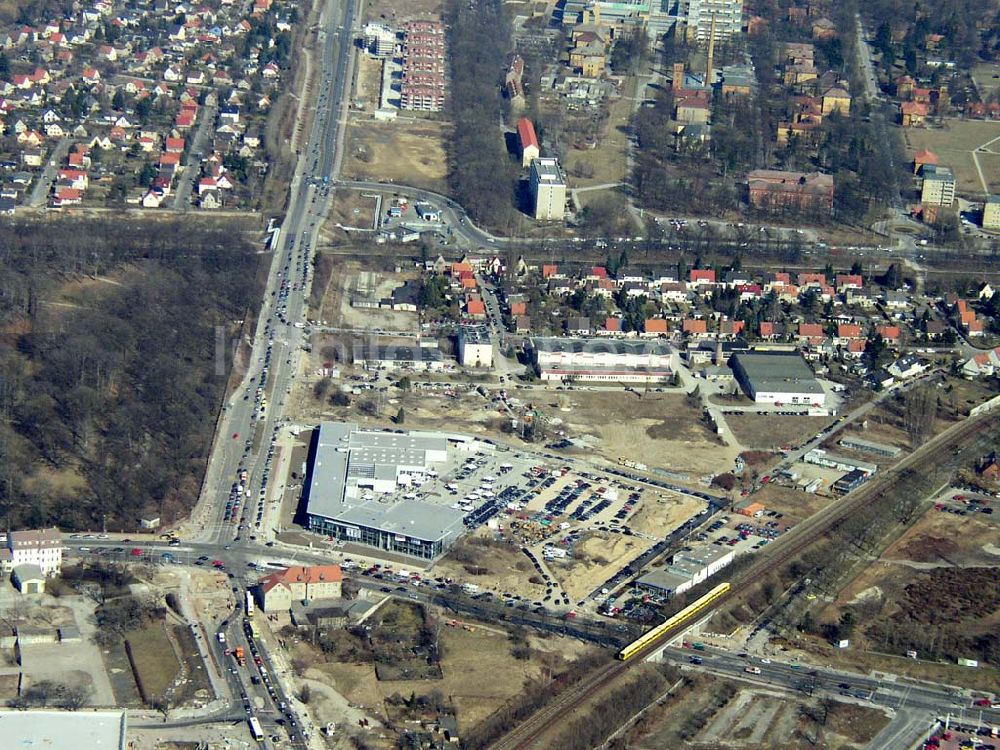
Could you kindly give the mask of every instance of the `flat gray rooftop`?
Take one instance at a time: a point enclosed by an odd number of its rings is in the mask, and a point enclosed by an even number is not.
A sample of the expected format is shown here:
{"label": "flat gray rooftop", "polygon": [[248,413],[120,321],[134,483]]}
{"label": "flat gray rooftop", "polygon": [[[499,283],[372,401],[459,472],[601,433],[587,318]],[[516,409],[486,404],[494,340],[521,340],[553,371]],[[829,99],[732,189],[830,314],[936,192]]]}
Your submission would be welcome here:
{"label": "flat gray rooftop", "polygon": [[531,165],[532,170],[536,173],[540,181],[551,184],[564,184],[566,180],[563,170],[556,159],[552,158],[539,158],[532,160]]}
{"label": "flat gray rooftop", "polygon": [[657,568],[641,576],[636,582],[637,584],[672,592],[679,586],[690,581],[690,576],[679,575],[671,572],[663,568]]}
{"label": "flat gray rooftop", "polygon": [[440,349],[436,347],[430,347],[410,345],[371,345],[360,344],[353,347],[353,358],[355,362],[368,360],[402,362],[430,362],[443,361],[443,355]]}
{"label": "flat gray rooftop", "polygon": [[360,430],[356,423],[324,422],[318,428],[309,484],[307,513],[352,525],[371,527],[420,539],[434,541],[461,531],[463,514],[460,510],[410,499],[394,502],[381,502],[376,498],[359,498],[358,479],[380,479],[395,481],[398,468],[422,470],[428,466],[429,457],[438,458],[448,450],[448,437],[443,433],[420,431],[405,433]]}
{"label": "flat gray rooftop", "polygon": [[0,739],[0,746],[7,748],[35,748],[52,750],[124,750],[126,743],[126,714],[124,710],[101,711],[54,711],[50,710],[34,711],[14,711],[0,710]]}
{"label": "flat gray rooftop", "polygon": [[489,332],[486,326],[478,325],[480,326],[462,326],[459,331],[459,335],[465,342],[475,344],[480,343],[485,344],[490,342]]}
{"label": "flat gray rooftop", "polygon": [[532,345],[538,352],[555,353],[611,353],[625,355],[669,355],[674,351],[670,343],[658,340],[632,340],[612,339],[596,337],[536,337],[530,339]]}
{"label": "flat gray rooftop", "polygon": [[824,395],[822,388],[817,381],[812,371],[799,353],[738,353],[733,355],[732,360],[734,369],[738,366],[745,372],[757,392],[788,392]]}
{"label": "flat gray rooftop", "polygon": [[331,520],[345,524],[379,529],[389,533],[393,533],[430,542],[437,541],[460,533],[463,529],[463,512],[449,507],[415,500],[406,500],[390,504],[371,500],[352,507],[348,507],[330,516]]}
{"label": "flat gray rooftop", "polygon": [[307,509],[309,513],[325,516],[329,516],[342,510],[345,490],[348,465],[348,446],[347,441],[351,432],[357,425],[350,423],[323,422],[318,429],[315,452],[311,468],[308,504]]}

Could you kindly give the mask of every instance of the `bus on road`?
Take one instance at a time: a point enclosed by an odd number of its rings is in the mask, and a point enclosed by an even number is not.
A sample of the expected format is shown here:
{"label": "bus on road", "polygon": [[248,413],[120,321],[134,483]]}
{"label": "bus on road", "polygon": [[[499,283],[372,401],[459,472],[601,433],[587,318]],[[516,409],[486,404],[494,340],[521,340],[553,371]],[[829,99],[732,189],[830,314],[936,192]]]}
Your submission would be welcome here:
{"label": "bus on road", "polygon": [[247,590],[245,593],[245,613],[247,617],[253,617],[254,613],[254,599],[253,595],[251,591]]}
{"label": "bus on road", "polygon": [[249,717],[248,722],[251,734],[254,740],[260,741],[264,739],[264,735],[259,720],[255,717]]}

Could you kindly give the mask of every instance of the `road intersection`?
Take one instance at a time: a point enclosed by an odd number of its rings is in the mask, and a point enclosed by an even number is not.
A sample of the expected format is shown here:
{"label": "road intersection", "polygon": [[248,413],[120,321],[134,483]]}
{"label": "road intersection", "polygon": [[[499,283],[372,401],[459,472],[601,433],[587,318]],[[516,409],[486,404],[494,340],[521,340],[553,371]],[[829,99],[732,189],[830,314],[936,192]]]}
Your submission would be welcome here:
{"label": "road intersection", "polygon": [[[319,230],[330,208],[332,186],[364,190],[401,189],[415,199],[435,203],[464,243],[486,247],[505,241],[474,225],[459,204],[446,196],[409,187],[373,182],[340,182],[337,176],[355,19],[355,0],[326,0],[320,23],[321,65],[315,97],[316,111],[291,184],[288,208],[276,246],[254,335],[242,343],[247,364],[241,381],[223,406],[199,501],[179,544],[166,541],[139,543],[142,559],[193,565],[216,559],[232,582],[236,606],[223,621],[201,623],[201,645],[215,674],[213,683],[229,692],[227,708],[186,723],[198,723],[258,716],[266,732],[265,746],[271,747],[270,737],[285,733],[296,748],[320,747],[316,731],[308,725],[286,679],[287,667],[274,658],[264,642],[250,636],[239,597],[262,566],[329,562],[331,554],[277,543],[263,516],[267,511],[266,489],[274,439],[285,424],[284,405],[300,363],[313,256]],[[592,632],[558,618],[536,617],[452,592],[396,583],[389,592],[484,618],[522,623],[612,645],[622,636],[613,623]],[[911,708],[932,712],[948,711],[957,705],[954,689],[920,683],[907,688],[906,701]],[[870,689],[872,696],[891,696],[893,691],[870,687],[871,678],[817,670],[813,682],[825,690],[834,678]],[[802,675],[790,666],[777,664],[757,677],[794,690]],[[746,663],[728,654],[713,655],[709,668],[737,676]],[[226,650],[242,644],[253,661],[249,670],[237,670]],[[94,539],[68,539],[69,554],[86,554]],[[241,485],[242,508],[227,511],[233,484]],[[383,582],[359,578],[363,587],[387,594]],[[255,516],[251,505],[264,510]]]}

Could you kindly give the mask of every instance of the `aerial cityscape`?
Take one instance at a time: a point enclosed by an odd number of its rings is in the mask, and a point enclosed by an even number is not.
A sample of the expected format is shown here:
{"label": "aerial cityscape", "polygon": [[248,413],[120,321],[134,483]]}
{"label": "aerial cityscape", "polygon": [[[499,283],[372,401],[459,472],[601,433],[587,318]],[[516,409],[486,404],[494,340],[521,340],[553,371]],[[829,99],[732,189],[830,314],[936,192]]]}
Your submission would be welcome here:
{"label": "aerial cityscape", "polygon": [[13,0],[0,14],[0,750],[662,750],[996,750],[1000,741],[1000,314],[1000,0],[312,0],[211,0],[198,4],[157,0]]}

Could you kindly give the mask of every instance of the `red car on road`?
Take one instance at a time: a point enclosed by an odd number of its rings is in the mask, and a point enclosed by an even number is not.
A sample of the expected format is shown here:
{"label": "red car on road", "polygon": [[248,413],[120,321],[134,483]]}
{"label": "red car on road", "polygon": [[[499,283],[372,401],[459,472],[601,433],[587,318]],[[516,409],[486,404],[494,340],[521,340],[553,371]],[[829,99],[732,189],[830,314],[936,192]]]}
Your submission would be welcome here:
{"label": "red car on road", "polygon": [[224,567],[224,562],[221,560],[213,560],[212,562],[212,566],[216,568],[220,568]]}
{"label": "red car on road", "polygon": [[133,556],[140,556],[143,554],[143,550],[139,548],[134,548],[129,552]]}

